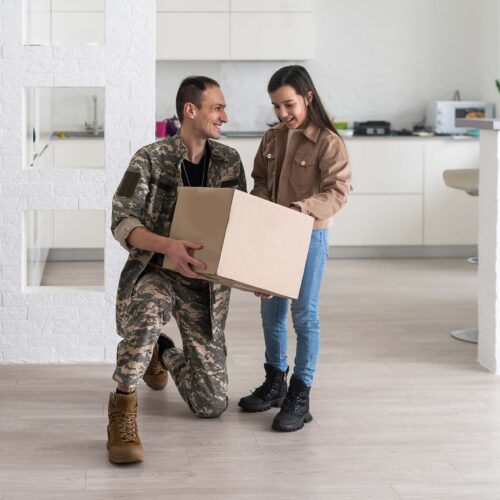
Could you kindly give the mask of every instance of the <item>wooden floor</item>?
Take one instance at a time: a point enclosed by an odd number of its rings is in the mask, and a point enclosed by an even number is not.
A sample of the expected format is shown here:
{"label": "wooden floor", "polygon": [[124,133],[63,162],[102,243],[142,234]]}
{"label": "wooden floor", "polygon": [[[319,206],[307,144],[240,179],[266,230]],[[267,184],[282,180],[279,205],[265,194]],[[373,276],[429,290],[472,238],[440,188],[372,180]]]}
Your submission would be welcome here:
{"label": "wooden floor", "polygon": [[41,286],[100,286],[104,285],[104,261],[48,261],[45,266],[41,284]]}
{"label": "wooden floor", "polygon": [[139,423],[147,461],[139,465],[115,466],[108,463],[105,447],[107,393],[113,388],[111,365],[41,366],[0,365],[0,500],[37,499],[49,500],[84,499],[214,499],[288,499],[383,500],[397,499],[498,500],[500,496],[500,380],[476,364],[476,346],[451,339],[449,329],[475,324],[476,268],[460,260],[397,260],[341,261],[329,261],[322,296],[322,346],[317,376],[312,391],[311,411],[315,419],[298,433],[280,434],[269,429],[274,411],[258,414],[239,413],[236,400],[262,381],[262,343],[257,300],[251,295],[235,291],[227,329],[231,403],[221,419],[205,420],[193,417],[171,384],[160,394],[141,386]]}

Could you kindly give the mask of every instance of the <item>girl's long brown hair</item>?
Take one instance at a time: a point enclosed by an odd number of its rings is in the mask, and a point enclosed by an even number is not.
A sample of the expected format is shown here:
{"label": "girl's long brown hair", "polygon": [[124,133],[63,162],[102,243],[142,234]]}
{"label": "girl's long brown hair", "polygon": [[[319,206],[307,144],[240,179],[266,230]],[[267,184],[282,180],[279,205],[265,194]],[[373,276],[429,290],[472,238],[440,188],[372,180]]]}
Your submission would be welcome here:
{"label": "girl's long brown hair", "polygon": [[339,136],[339,134],[333,125],[325,109],[317,92],[311,77],[305,68],[299,65],[290,65],[277,70],[270,79],[268,85],[268,93],[274,92],[279,88],[285,85],[291,86],[297,94],[306,98],[309,91],[313,94],[312,100],[307,107],[307,116],[310,121],[323,128],[329,129]]}

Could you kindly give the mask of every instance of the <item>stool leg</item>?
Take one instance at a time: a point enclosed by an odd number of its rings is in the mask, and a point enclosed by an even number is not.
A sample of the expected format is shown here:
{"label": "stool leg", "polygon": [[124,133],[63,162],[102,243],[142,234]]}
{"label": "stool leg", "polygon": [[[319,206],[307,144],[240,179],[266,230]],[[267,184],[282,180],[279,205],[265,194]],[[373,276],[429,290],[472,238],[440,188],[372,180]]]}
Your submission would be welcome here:
{"label": "stool leg", "polygon": [[460,329],[454,330],[449,334],[454,338],[462,341],[478,344],[478,328],[468,328],[466,329]]}

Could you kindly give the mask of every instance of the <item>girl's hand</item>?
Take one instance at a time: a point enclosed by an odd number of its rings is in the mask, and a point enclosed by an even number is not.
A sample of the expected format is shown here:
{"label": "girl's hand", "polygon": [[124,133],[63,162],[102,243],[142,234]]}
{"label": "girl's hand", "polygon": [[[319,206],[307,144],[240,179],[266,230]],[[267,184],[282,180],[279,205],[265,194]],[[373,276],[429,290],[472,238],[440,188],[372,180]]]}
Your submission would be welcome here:
{"label": "girl's hand", "polygon": [[254,295],[259,298],[265,299],[269,299],[273,298],[273,295],[261,293],[259,292],[254,292]]}

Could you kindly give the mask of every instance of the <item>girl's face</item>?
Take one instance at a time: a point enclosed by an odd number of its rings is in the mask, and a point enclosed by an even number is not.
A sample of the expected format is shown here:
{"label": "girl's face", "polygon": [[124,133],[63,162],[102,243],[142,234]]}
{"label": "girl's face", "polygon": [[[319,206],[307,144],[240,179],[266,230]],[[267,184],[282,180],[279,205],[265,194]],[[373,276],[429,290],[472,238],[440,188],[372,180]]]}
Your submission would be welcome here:
{"label": "girl's face", "polygon": [[305,121],[307,116],[307,107],[312,99],[312,94],[311,90],[306,97],[298,95],[293,87],[289,85],[284,85],[269,94],[277,117],[290,129],[294,129],[301,128]]}

